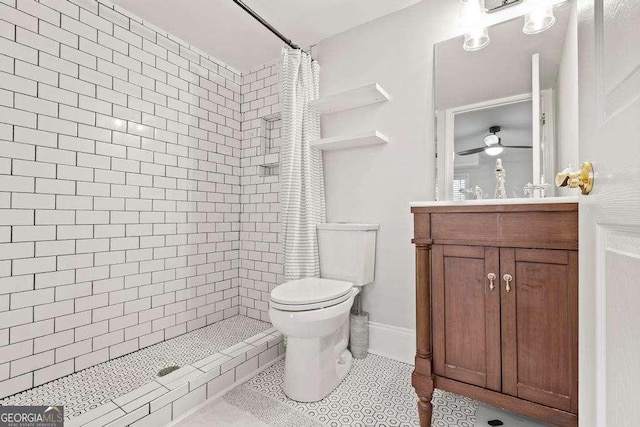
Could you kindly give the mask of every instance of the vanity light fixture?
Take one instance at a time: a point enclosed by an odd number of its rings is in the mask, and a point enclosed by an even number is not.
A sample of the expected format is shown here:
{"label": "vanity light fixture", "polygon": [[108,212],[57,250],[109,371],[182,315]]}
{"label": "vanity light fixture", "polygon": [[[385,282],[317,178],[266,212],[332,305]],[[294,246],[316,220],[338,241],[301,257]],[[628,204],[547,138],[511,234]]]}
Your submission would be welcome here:
{"label": "vanity light fixture", "polygon": [[465,31],[463,48],[468,51],[477,51],[487,46],[490,42],[490,38],[484,20],[484,0],[460,0],[460,12],[459,17],[461,26]]}
{"label": "vanity light fixture", "polygon": [[465,38],[464,42],[463,47],[466,51],[476,51],[481,49],[485,47],[490,43],[490,39],[487,28],[478,28],[471,30],[465,34]]}
{"label": "vanity light fixture", "polygon": [[552,27],[556,20],[553,11],[553,6],[546,5],[542,5],[535,8],[525,15],[525,22],[523,28],[523,32],[530,35],[540,33]]}

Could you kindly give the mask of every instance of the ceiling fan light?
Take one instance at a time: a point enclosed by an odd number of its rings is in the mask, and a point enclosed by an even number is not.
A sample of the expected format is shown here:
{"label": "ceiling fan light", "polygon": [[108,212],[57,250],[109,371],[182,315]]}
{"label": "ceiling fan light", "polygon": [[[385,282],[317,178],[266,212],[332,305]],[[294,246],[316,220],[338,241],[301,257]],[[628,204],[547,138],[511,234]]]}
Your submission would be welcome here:
{"label": "ceiling fan light", "polygon": [[523,32],[528,35],[541,33],[553,26],[556,20],[553,11],[553,7],[540,7],[533,10],[525,16],[525,22],[523,28]]}
{"label": "ceiling fan light", "polygon": [[495,156],[500,154],[503,152],[504,148],[500,146],[494,146],[492,147],[488,147],[484,150],[486,154],[490,155],[491,156]]}
{"label": "ceiling fan light", "polygon": [[465,34],[463,48],[467,51],[477,51],[484,48],[490,43],[490,39],[487,28],[477,28],[472,30]]}
{"label": "ceiling fan light", "polygon": [[495,145],[496,145],[500,142],[500,138],[497,135],[493,134],[489,134],[491,135],[487,135],[484,139],[485,144],[489,147]]}

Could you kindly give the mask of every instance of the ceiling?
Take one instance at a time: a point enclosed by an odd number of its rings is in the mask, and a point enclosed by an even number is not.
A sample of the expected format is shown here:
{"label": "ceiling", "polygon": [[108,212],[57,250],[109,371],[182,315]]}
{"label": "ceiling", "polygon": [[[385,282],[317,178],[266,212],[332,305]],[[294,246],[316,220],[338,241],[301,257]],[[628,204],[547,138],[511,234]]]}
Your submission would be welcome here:
{"label": "ceiling", "polygon": [[[242,10],[231,0],[112,0],[118,5],[200,49],[239,71],[247,71],[252,68],[271,61],[278,57],[283,42]],[[246,4],[287,37],[300,46],[307,47],[329,37],[419,2],[419,0],[244,0]]]}
{"label": "ceiling", "polygon": [[455,118],[455,146],[454,151],[459,151],[484,146],[483,138],[489,134],[490,126],[501,126],[500,136],[504,145],[532,145],[532,102],[528,101],[494,107],[458,114]]}

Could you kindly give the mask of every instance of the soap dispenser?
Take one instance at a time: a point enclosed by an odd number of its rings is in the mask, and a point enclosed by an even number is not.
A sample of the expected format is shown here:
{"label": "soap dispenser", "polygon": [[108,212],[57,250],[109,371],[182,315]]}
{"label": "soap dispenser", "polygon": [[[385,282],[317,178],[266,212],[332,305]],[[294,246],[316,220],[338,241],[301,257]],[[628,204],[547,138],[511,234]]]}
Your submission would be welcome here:
{"label": "soap dispenser", "polygon": [[502,164],[502,161],[499,157],[496,161],[495,173],[496,179],[496,183],[495,196],[493,196],[497,199],[506,199],[507,197],[505,185],[506,185],[506,172]]}

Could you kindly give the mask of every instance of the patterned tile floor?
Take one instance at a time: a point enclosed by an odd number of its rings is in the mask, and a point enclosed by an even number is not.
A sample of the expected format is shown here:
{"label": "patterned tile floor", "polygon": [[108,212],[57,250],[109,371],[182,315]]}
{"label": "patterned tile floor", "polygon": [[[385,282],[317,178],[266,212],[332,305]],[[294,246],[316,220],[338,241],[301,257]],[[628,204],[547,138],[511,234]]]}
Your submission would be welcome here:
{"label": "patterned tile floor", "polygon": [[235,412],[238,408],[245,418],[242,423],[220,423],[215,425],[275,426],[419,426],[417,411],[413,391],[410,382],[413,366],[374,355],[369,355],[365,359],[355,360],[352,370],[338,387],[320,402],[302,403],[288,399],[282,391],[282,384],[284,376],[284,361],[277,362],[242,385],[228,392],[221,400],[212,402],[211,408],[205,407],[177,425],[188,427],[204,426],[216,419],[224,419],[224,412],[229,410],[229,405]]}
{"label": "patterned tile floor", "polygon": [[[413,366],[371,354],[366,359],[354,360],[354,366],[343,382],[330,394],[320,402],[302,403],[288,399],[281,390],[284,376],[284,361],[277,362],[245,383],[230,391],[221,398],[205,405],[175,425],[182,427],[232,426],[253,427],[288,426],[302,427],[313,426],[385,426],[419,426],[415,396],[410,383]],[[501,419],[504,427],[538,427],[542,425],[458,395],[436,390],[433,399],[434,409],[432,427],[486,427],[489,420]]]}
{"label": "patterned tile floor", "polygon": [[284,377],[284,361],[279,362],[250,380],[246,384],[248,388],[266,395],[303,413],[320,423],[333,426],[344,425],[361,426],[383,425],[387,426],[410,425],[419,425],[414,395],[410,380],[413,366],[375,355],[371,355],[361,360],[355,359],[351,372],[333,392],[319,402],[303,403],[288,399],[282,390],[282,384]]}
{"label": "patterned tile floor", "polygon": [[476,417],[479,407],[479,403],[469,398],[446,392],[436,389],[433,396],[432,403],[433,407],[432,420],[432,426],[437,427],[449,427],[453,426],[466,427],[472,427],[476,425]]}
{"label": "patterned tile floor", "polygon": [[235,316],[208,326],[84,370],[1,400],[0,405],[65,405],[65,418],[71,419],[129,392],[153,380],[161,368],[173,365],[181,366],[195,362],[246,339],[266,329],[271,328],[270,324],[242,316]]}

